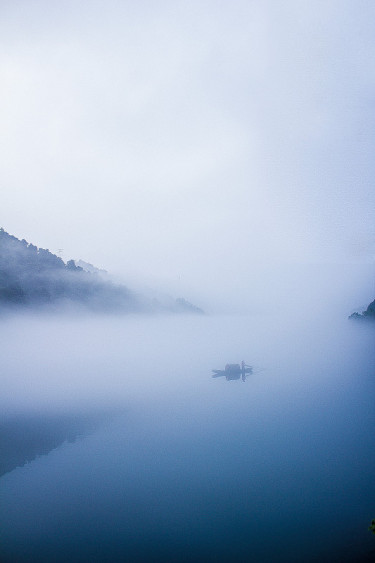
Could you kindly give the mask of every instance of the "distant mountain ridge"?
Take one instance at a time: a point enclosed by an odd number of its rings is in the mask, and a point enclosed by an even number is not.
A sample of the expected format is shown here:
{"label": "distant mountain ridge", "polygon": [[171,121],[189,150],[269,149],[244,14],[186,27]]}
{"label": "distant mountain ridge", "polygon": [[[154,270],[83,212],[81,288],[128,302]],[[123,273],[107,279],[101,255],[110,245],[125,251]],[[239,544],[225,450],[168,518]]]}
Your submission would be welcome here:
{"label": "distant mountain ridge", "polygon": [[203,313],[203,311],[183,299],[172,300],[171,304],[166,307],[154,299],[147,299],[123,286],[107,279],[105,271],[97,269],[93,265],[80,261],[76,264],[74,260],[70,260],[66,263],[60,258],[46,249],[38,248],[24,239],[20,240],[0,227],[0,308],[25,308],[37,306],[60,305],[76,305],[93,311],[112,312],[182,312]]}

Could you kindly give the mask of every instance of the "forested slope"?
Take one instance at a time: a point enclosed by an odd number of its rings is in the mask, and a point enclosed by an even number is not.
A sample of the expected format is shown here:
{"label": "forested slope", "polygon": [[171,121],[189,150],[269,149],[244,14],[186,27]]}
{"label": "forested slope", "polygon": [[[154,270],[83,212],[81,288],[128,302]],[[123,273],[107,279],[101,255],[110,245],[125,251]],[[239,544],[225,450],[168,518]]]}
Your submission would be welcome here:
{"label": "forested slope", "polygon": [[[166,309],[155,300],[148,300],[133,292],[124,286],[103,278],[99,270],[93,268],[92,272],[86,271],[70,260],[66,263],[47,249],[38,248],[24,240],[20,240],[0,228],[0,308],[25,308],[55,304],[60,305],[73,304],[97,311],[136,312]],[[203,312],[181,298],[174,301],[168,309],[178,312]]]}

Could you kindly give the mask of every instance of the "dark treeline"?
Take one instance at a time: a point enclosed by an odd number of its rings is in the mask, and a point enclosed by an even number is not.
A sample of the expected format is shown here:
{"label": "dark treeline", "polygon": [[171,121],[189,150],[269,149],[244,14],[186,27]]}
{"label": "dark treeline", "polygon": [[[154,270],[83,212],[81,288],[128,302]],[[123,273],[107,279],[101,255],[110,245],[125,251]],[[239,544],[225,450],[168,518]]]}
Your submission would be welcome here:
{"label": "dark treeline", "polygon": [[24,240],[20,240],[0,228],[0,307],[28,307],[44,305],[73,303],[97,311],[138,312],[142,311],[167,309],[179,312],[203,312],[183,299],[178,299],[170,306],[164,307],[155,300],[145,300],[124,286],[116,284],[103,278],[99,270],[89,272],[76,265],[73,259],[66,263],[60,258],[46,249],[38,248]]}
{"label": "dark treeline", "polygon": [[362,319],[375,320],[375,300],[369,304],[369,305],[365,311],[363,311],[362,315],[357,312],[352,314],[349,318],[352,319]]}
{"label": "dark treeline", "polygon": [[94,309],[120,309],[133,310],[139,308],[140,304],[127,288],[102,280],[99,275],[89,273],[76,266],[74,261],[70,260],[65,264],[63,260],[46,249],[38,248],[24,240],[20,240],[1,229],[0,234],[0,303],[6,305],[15,305],[19,306],[58,303],[66,300],[88,306]]}

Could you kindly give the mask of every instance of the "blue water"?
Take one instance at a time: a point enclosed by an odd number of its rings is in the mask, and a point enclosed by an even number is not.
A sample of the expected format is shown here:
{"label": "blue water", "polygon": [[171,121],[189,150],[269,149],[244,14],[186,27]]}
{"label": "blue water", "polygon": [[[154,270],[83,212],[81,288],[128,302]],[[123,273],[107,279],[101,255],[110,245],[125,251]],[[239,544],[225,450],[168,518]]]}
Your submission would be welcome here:
{"label": "blue water", "polygon": [[[43,442],[45,450],[8,471],[0,479],[1,500],[0,515],[2,562],[159,561],[349,562],[375,560],[375,538],[367,529],[375,513],[375,409],[374,328],[350,322],[338,315],[323,322],[317,318],[293,320],[255,317],[190,317],[77,320],[27,319],[9,321],[3,332],[1,351],[4,361],[2,405],[4,427],[12,438],[12,428],[32,428],[28,420],[38,420],[34,451]],[[243,360],[254,365],[254,372],[245,382],[211,378],[211,370]],[[56,444],[42,439],[43,425],[55,438],[61,429]],[[84,425],[91,417],[97,424]]]}

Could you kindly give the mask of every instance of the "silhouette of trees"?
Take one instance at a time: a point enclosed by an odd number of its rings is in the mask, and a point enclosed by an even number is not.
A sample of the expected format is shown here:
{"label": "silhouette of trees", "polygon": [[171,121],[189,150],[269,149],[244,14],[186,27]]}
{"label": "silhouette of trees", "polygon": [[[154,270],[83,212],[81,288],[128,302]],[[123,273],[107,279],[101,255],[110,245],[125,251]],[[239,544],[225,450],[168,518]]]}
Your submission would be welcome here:
{"label": "silhouette of trees", "polygon": [[86,272],[80,267],[75,265],[74,260],[69,260],[66,265],[62,259],[46,249],[40,248],[28,243],[25,239],[20,240],[0,228],[0,304],[7,305],[28,305],[45,304],[65,300],[73,301],[98,310],[117,309],[133,309],[137,306],[135,298],[124,286],[117,286],[108,281],[102,280],[98,274]]}
{"label": "silhouette of trees", "polygon": [[96,311],[126,312],[135,311],[162,311],[178,313],[203,313],[203,311],[182,298],[170,299],[165,303],[161,303],[156,299],[146,299],[135,294],[122,285],[116,285],[104,277],[107,272],[99,270],[92,265],[80,262],[88,267],[89,271],[75,264],[74,260],[70,260],[65,264],[63,260],[47,249],[38,248],[24,239],[20,240],[0,228],[0,306],[29,306],[71,302],[84,306]]}

